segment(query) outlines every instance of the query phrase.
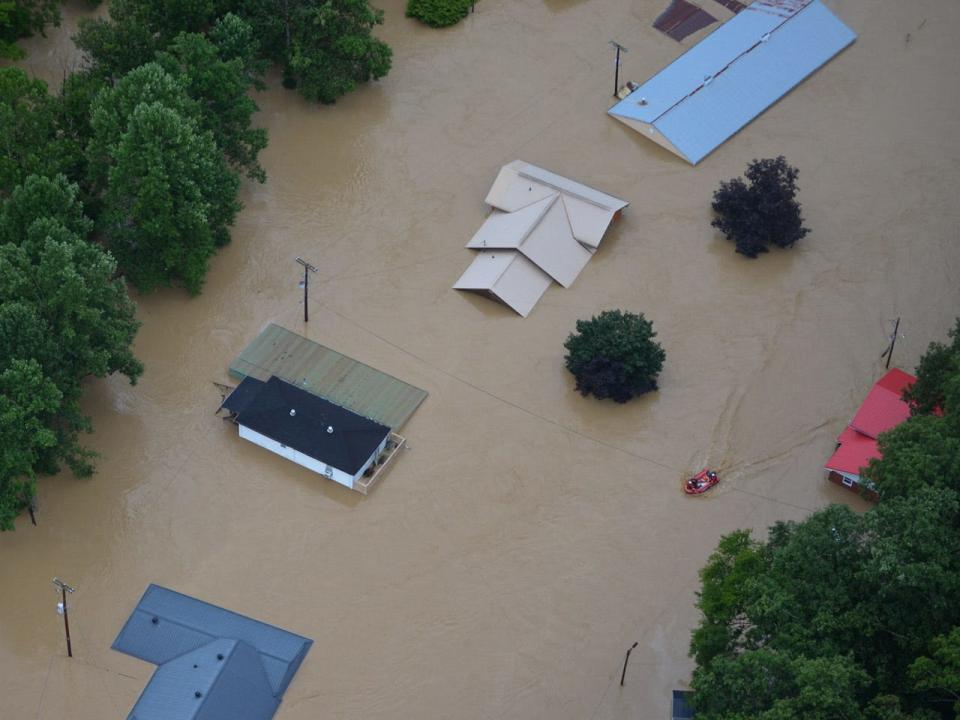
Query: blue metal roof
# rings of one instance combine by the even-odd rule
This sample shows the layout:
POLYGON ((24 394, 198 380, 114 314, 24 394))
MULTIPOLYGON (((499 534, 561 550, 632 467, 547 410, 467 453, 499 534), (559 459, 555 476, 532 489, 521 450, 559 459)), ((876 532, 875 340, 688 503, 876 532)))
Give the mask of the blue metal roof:
POLYGON ((687 159, 694 165, 856 39, 856 35, 818 0, 814 0, 794 12, 787 13, 760 0, 735 16, 611 108, 608 114, 653 125, 687 159))
POLYGON ((674 690, 672 698, 672 707, 671 720, 692 720, 695 716, 695 712, 688 700, 692 697, 693 693, 689 691, 680 691, 674 690))
POLYGON ((273 717, 282 696, 312 644, 309 639, 156 585, 151 584, 114 642, 112 648, 159 665, 129 716, 129 720, 268 720, 273 717))

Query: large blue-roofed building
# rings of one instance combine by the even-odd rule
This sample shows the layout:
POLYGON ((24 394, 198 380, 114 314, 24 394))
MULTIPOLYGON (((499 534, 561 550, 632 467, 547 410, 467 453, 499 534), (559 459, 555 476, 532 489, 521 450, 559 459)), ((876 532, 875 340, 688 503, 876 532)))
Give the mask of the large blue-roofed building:
POLYGON ((697 163, 856 39, 856 34, 827 9, 819 0, 757 0, 636 89, 608 111, 610 115, 693 164, 697 163))
POLYGON ((157 665, 157 669, 128 716, 128 720, 269 720, 273 717, 288 686, 312 644, 309 639, 156 585, 151 584, 112 645, 114 649, 157 665))

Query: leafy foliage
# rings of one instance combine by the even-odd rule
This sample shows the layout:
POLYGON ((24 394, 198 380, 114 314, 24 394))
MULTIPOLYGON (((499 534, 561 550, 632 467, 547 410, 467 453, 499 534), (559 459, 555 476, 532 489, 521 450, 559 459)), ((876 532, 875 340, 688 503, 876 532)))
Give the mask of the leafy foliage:
POLYGON ((6 0, 0 3, 0 58, 21 59, 26 54, 15 44, 18 39, 31 36, 36 33, 43 35, 47 25, 59 26, 61 18, 59 10, 59 3, 54 0, 6 0))
POLYGON ((916 369, 917 380, 904 394, 904 399, 910 404, 913 415, 931 414, 938 408, 944 408, 949 385, 960 376, 960 318, 956 318, 954 327, 947 333, 951 340, 949 344, 931 342, 916 369))
POLYGON ((936 636, 930 643, 930 657, 924 656, 917 659, 909 668, 909 674, 918 690, 929 691, 932 702, 952 702, 954 714, 960 714, 960 627, 953 627, 949 634, 936 636))
POLYGON ((289 45, 285 60, 285 73, 294 80, 299 91, 305 98, 326 104, 333 103, 339 97, 355 89, 361 83, 379 79, 389 72, 392 61, 392 51, 386 44, 371 35, 373 27, 383 23, 383 11, 372 8, 366 0, 306 0, 296 7, 295 22, 289 30, 289 45))
POLYGON ((909 498, 886 501, 862 516, 840 506, 827 507, 802 522, 775 525, 766 544, 753 541, 742 530, 725 538, 701 575, 703 585, 698 605, 705 616, 690 645, 698 665, 693 681, 698 716, 708 720, 806 718, 910 717, 899 709, 902 701, 911 713, 927 705, 917 693, 918 686, 907 678, 908 665, 929 647, 932 639, 956 626, 960 613, 952 599, 960 588, 960 558, 954 550, 960 507, 956 493, 924 490, 909 498))
POLYGON ((610 398, 621 403, 658 387, 656 381, 665 359, 665 353, 660 345, 652 339, 656 336, 651 323, 641 315, 612 309, 588 320, 579 320, 576 324, 577 334, 570 334, 564 346, 568 352, 565 358, 566 367, 577 379, 577 390, 584 395, 592 394, 599 398, 610 398))
POLYGON ((471 0, 408 0, 405 16, 417 19, 432 27, 444 27, 456 24, 467 15, 472 3, 471 0))
POLYGON ((145 292, 179 279, 191 294, 199 293, 211 257, 217 247, 229 241, 228 229, 240 207, 236 199, 239 181, 227 167, 209 132, 200 130, 192 120, 159 102, 137 104, 120 138, 108 146, 115 161, 111 168, 101 224, 107 244, 131 281, 145 292))
POLYGON ((35 475, 55 472, 62 461, 79 475, 90 474, 92 453, 79 446, 78 434, 91 429, 79 406, 83 378, 121 372, 134 383, 143 370, 130 348, 138 326, 133 305, 122 281, 115 278, 116 265, 112 257, 84 239, 91 226, 77 199, 77 188, 60 175, 54 178, 29 176, 0 207, 0 448, 0 527, 9 528, 15 515, 32 494, 35 475))
POLYGON ((736 251, 751 258, 768 251, 769 243, 784 248, 791 247, 810 232, 803 225, 799 204, 796 200, 798 170, 787 163, 783 155, 773 159, 754 160, 750 163, 745 174, 749 184, 739 177, 722 183, 714 194, 712 209, 717 214, 711 224, 736 243, 736 251))
POLYGON ((238 58, 248 80, 258 87, 266 58, 283 66, 286 85, 297 87, 307 99, 331 103, 361 83, 382 78, 390 69, 392 52, 386 44, 372 36, 372 29, 383 22, 383 11, 372 8, 367 0, 153 0, 115 0, 110 6, 110 18, 82 22, 76 43, 87 55, 97 72, 115 81, 131 70, 153 60, 157 52, 167 52, 180 34, 206 34, 221 50, 220 59, 226 63, 238 58))
POLYGON ((911 406, 911 418, 878 437, 882 460, 872 460, 866 472, 882 498, 907 497, 923 487, 948 488, 960 492, 960 319, 950 333, 952 342, 948 345, 936 342, 930 344, 916 369, 917 382, 904 392, 904 398, 911 406))
POLYGON ((49 95, 46 84, 39 79, 30 79, 21 69, 11 67, 0 69, 0 169, 0 197, 5 197, 30 174, 53 176, 61 172, 75 174, 83 165, 82 146, 61 131, 61 107, 57 99, 49 95))

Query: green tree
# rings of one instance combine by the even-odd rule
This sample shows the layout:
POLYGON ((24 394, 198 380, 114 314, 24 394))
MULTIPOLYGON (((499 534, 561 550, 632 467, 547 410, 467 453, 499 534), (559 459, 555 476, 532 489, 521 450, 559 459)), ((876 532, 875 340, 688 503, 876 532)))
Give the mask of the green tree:
POLYGON ((736 243, 736 251, 752 259, 767 251, 769 243, 784 248, 792 246, 810 232, 804 227, 799 204, 796 200, 798 170, 788 164, 782 155, 774 159, 752 160, 745 173, 749 185, 740 177, 721 183, 713 198, 712 208, 717 217, 710 224, 736 243))
POLYGON ((59 10, 59 3, 54 0, 6 0, 0 3, 0 58, 21 59, 25 54, 22 49, 15 44, 18 39, 31 36, 37 32, 44 36, 46 25, 59 26, 61 18, 59 10))
POLYGON ((9 67, 0 69, 0 161, 0 198, 5 197, 30 174, 53 176, 61 172, 73 175, 82 168, 83 154, 81 145, 61 132, 60 107, 57 99, 49 95, 45 83, 37 79, 31 79, 19 68, 9 67))
POLYGON ((37 473, 53 473, 64 462, 77 474, 90 474, 92 453, 79 445, 79 434, 90 430, 90 421, 79 408, 84 378, 120 372, 135 382, 143 370, 130 348, 138 327, 134 307, 121 280, 117 279, 114 259, 82 237, 91 226, 76 198, 78 189, 62 176, 52 178, 29 176, 0 207, 0 441, 4 449, 0 461, 0 525, 9 526, 13 514, 32 496, 32 483, 37 473))
POLYGON ((704 617, 692 638, 691 651, 698 663, 692 682, 699 716, 708 720, 812 718, 920 718, 936 708, 928 699, 918 696, 914 682, 908 680, 908 667, 931 646, 931 640, 957 626, 960 612, 953 600, 960 591, 960 556, 955 552, 960 503, 954 491, 923 488, 910 497, 886 500, 862 516, 840 506, 830 506, 797 523, 782 523, 771 528, 767 542, 758 545, 742 532, 724 538, 702 574, 703 581, 699 605, 704 617))
MULTIPOLYGON (((34 480, 39 459, 57 445, 57 436, 50 426, 57 413, 62 396, 53 383, 45 376, 36 360, 12 359, 0 373, 0 530, 12 530, 14 518, 35 493, 34 480)), ((4 314, 0 308, 0 318, 4 314)))
POLYGON ((166 45, 155 29, 151 27, 136 0, 115 0, 109 4, 109 18, 80 19, 78 32, 73 38, 75 44, 84 54, 94 74, 105 79, 110 84, 117 81, 127 73, 154 58, 155 53, 166 45))
POLYGON ((576 333, 569 336, 564 346, 568 352, 565 357, 566 367, 577 379, 577 390, 584 395, 592 394, 600 399, 609 398, 622 402, 657 388, 657 379, 665 358, 665 353, 660 345, 652 339, 656 336, 651 323, 641 315, 612 309, 588 320, 579 320, 576 324, 576 333))
MULTIPOLYGON (((209 131, 232 165, 245 172, 251 178, 264 183, 266 176, 257 159, 259 153, 267 144, 267 134, 264 128, 251 128, 252 118, 258 108, 246 92, 255 78, 250 76, 249 58, 240 57, 224 60, 219 47, 202 35, 182 33, 175 38, 166 51, 158 53, 157 61, 171 76, 182 78, 185 92, 196 103, 197 113, 196 118, 201 128, 209 131)), ((243 22, 237 19, 232 23, 235 34, 243 31, 236 24, 243 22)), ((231 36, 224 39, 229 43, 237 38, 231 36)), ((227 52, 235 52, 228 44, 227 52)))
POLYGON ((236 198, 240 182, 226 165, 209 132, 200 130, 193 121, 159 102, 137 104, 131 115, 126 129, 116 144, 111 146, 115 164, 110 168, 101 226, 108 246, 129 279, 144 292, 179 280, 191 294, 199 293, 210 259, 217 247, 229 241, 228 227, 241 207, 236 198))
POLYGON ((952 341, 948 344, 931 342, 916 369, 916 382, 904 392, 904 398, 911 406, 912 415, 928 415, 939 409, 943 409, 949 382, 960 377, 960 318, 956 318, 954 327, 947 333, 952 341))
POLYGON ((473 0, 408 0, 406 10, 406 16, 415 18, 432 27, 444 27, 456 24, 467 15, 473 0))
POLYGON ((953 703, 953 713, 960 714, 960 627, 954 627, 948 634, 935 637, 930 644, 930 656, 923 656, 914 661, 909 668, 909 676, 918 690, 927 691, 934 703, 953 703))

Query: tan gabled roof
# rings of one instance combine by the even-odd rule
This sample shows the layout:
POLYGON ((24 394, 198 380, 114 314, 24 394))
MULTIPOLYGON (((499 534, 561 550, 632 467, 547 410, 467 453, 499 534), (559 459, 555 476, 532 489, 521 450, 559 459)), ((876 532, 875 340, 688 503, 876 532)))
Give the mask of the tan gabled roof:
POLYGON ((550 278, 568 288, 583 269, 596 250, 606 230, 618 212, 627 206, 627 202, 541 168, 516 160, 502 167, 485 200, 494 210, 466 246, 483 251, 453 287, 457 289, 486 291, 496 296, 525 317, 550 283, 550 278))
POLYGON ((456 289, 490 293, 523 317, 526 317, 551 283, 551 278, 520 253, 513 250, 486 250, 478 253, 473 262, 453 286, 456 289))

